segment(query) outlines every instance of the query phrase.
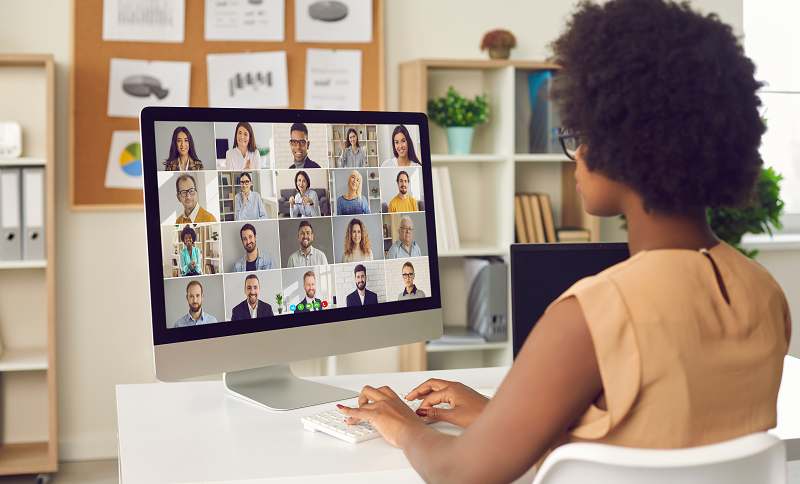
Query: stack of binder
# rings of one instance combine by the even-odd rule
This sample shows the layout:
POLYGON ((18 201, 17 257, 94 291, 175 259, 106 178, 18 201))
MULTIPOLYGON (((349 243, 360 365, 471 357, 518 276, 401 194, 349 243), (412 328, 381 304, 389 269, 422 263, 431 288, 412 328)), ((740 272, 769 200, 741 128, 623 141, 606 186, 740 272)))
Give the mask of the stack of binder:
POLYGON ((432 167, 432 177, 434 192, 435 205, 434 212, 436 222, 436 233, 438 245, 440 251, 453 251, 460 250, 460 242, 458 230, 449 171, 448 167, 432 167))
POLYGON ((0 260, 32 260, 45 258, 45 200, 44 167, 27 167, 21 168, 11 167, 9 168, 0 168, 0 260))

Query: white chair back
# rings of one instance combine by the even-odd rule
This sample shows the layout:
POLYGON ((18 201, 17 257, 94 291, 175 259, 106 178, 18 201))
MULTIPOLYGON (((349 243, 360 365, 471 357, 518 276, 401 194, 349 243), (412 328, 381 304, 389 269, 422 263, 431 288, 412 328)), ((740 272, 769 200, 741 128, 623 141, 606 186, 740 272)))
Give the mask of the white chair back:
POLYGON ((594 484, 675 484, 752 484, 787 484, 786 448, 784 442, 764 432, 760 432, 716 444, 683 449, 640 449, 590 443, 577 443, 567 444, 554 450, 542 464, 534 479, 532 484, 567 484, 587 482, 594 484))

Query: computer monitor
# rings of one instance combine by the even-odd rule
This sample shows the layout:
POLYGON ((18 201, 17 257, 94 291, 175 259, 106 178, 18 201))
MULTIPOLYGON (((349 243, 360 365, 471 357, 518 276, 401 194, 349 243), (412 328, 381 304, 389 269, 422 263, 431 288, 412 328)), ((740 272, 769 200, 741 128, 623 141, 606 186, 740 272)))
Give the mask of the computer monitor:
POLYGON ((154 362, 157 378, 167 381, 222 372, 228 392, 271 409, 290 409, 350 398, 356 393, 296 378, 291 372, 289 362, 438 339, 443 333, 427 117, 423 114, 411 113, 148 107, 141 111, 140 119, 154 362), (220 140, 230 140, 230 149, 219 153, 220 140))
POLYGON ((512 312, 513 327, 512 332, 513 357, 516 358, 528 335, 551 303, 574 284, 585 277, 595 275, 612 266, 629 258, 628 243, 559 243, 557 244, 515 244, 511 246, 510 257, 511 262, 512 312))

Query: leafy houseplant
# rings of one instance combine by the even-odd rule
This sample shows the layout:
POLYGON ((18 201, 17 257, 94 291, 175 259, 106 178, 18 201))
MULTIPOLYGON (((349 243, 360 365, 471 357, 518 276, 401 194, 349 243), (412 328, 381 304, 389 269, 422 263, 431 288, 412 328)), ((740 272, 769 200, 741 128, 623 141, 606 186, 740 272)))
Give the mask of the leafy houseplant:
POLYGON ((211 238, 215 241, 217 240, 219 236, 218 232, 214 231, 211 235, 211 238))
POLYGON ((378 196, 379 191, 378 187, 373 187, 372 186, 371 191, 373 198, 377 198, 378 196))
POLYGON ((481 45, 481 50, 489 50, 490 58, 495 59, 507 59, 510 54, 510 49, 516 47, 516 40, 513 34, 506 30, 497 29, 489 32, 484 35, 481 45))
POLYGON ((488 111, 487 92, 480 96, 475 96, 474 100, 467 99, 462 96, 450 85, 445 95, 437 99, 428 100, 428 115, 435 124, 445 127, 447 131, 450 154, 469 154, 471 150, 471 143, 475 125, 488 122, 488 111))
POLYGON ((270 148, 268 147, 259 147, 256 149, 258 149, 260 156, 264 157, 270 153, 270 148))
POLYGON ((277 305, 278 305, 278 313, 281 314, 282 314, 282 308, 283 310, 282 304, 283 300, 283 296, 281 293, 277 293, 275 297, 277 305))

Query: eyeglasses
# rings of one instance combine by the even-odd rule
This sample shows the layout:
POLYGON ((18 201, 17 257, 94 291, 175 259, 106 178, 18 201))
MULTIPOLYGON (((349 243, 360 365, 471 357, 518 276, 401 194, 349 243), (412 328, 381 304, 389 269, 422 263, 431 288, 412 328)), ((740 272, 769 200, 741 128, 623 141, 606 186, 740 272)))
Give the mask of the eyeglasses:
POLYGON ((299 145, 301 147, 306 147, 306 146, 308 142, 305 140, 298 140, 290 139, 289 142, 292 147, 295 147, 299 145))
POLYGON ((409 279, 413 278, 414 274, 414 272, 410 272, 412 273, 406 273, 402 274, 402 277, 405 279, 409 279))
POLYGON ((400 227, 399 229, 403 231, 412 232, 414 231, 413 227, 400 227))
POLYGON ((178 196, 182 198, 186 198, 188 196, 194 196, 197 192, 198 191, 194 188, 190 188, 192 189, 184 190, 180 190, 177 192, 178 196))
POLYGON ((251 184, 251 181, 244 179, 246 180, 240 180, 240 185, 247 185, 251 184))
POLYGON ((578 148, 581 144, 581 134, 568 130, 562 129, 558 137, 561 146, 568 158, 574 161, 576 160, 575 155, 578 148))

